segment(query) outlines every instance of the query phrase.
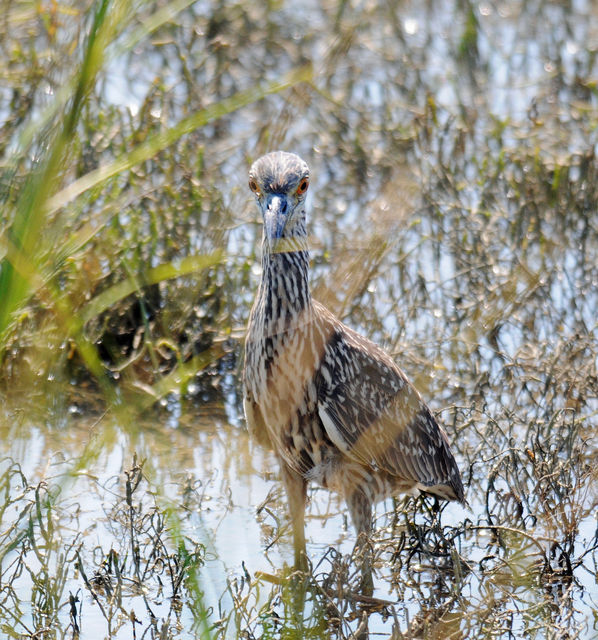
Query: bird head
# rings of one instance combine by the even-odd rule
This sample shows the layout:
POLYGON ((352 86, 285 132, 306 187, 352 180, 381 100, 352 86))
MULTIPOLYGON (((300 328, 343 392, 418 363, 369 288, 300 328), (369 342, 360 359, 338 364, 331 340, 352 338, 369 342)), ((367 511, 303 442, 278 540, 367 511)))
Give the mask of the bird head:
POLYGON ((280 151, 276 151, 263 156, 253 163, 249 175, 249 186, 255 196, 263 218, 265 239, 271 251, 284 250, 285 245, 306 237, 304 200, 309 186, 309 167, 298 155, 280 151))

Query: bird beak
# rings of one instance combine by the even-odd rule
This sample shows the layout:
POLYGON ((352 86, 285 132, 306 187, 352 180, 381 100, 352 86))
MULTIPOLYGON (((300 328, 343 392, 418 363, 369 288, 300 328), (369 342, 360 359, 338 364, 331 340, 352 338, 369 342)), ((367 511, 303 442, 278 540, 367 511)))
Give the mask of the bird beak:
POLYGON ((287 197, 283 195, 269 195, 266 200, 264 212, 264 227, 267 239, 271 245, 278 239, 282 237, 283 232, 286 225, 288 214, 290 209, 287 197))

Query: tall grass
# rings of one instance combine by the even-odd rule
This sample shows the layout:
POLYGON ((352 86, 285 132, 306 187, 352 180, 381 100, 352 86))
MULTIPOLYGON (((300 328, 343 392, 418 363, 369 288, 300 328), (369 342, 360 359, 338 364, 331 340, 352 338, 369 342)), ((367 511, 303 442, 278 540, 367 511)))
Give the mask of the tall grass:
MULTIPOLYGON (((75 166, 80 149, 86 144, 82 113, 89 108, 107 64, 115 55, 125 56, 131 49, 176 16, 175 8, 184 9, 190 2, 180 2, 152 13, 145 15, 138 26, 138 7, 132 2, 107 0, 92 3, 85 14, 78 16, 81 33, 65 31, 73 40, 66 46, 78 61, 68 78, 55 78, 69 88, 57 93, 54 100, 39 113, 33 110, 12 154, 5 162, 5 175, 14 175, 13 182, 5 188, 5 229, 2 239, 4 254, 0 267, 0 359, 5 362, 10 345, 17 349, 19 325, 40 302, 56 321, 55 344, 72 342, 79 358, 98 383, 110 405, 118 401, 95 346, 84 328, 131 294, 175 278, 192 275, 223 262, 222 246, 208 254, 192 255, 138 268, 131 274, 123 273, 117 282, 94 294, 84 270, 65 280, 63 271, 84 252, 92 255, 95 237, 105 224, 102 220, 85 220, 86 203, 78 204, 77 199, 88 192, 96 199, 107 181, 116 179, 157 155, 182 137, 252 103, 310 79, 309 66, 293 70, 281 78, 219 100, 167 127, 163 127, 96 168, 76 177, 75 166), (80 291, 87 289, 83 305, 78 298, 80 291)), ((19 19, 16 11, 8 16, 7 28, 19 19)), ((200 366, 208 364, 204 356, 200 366)))
MULTIPOLYGON (((92 170, 80 165, 81 150, 88 146, 92 118, 99 116, 97 104, 109 64, 128 55, 158 30, 166 28, 191 2, 174 2, 159 8, 151 3, 122 0, 97 0, 86 6, 65 7, 32 3, 10 5, 1 29, 21 31, 34 51, 47 46, 57 59, 53 68, 36 68, 52 90, 45 102, 28 105, 21 116, 10 113, 4 128, 3 201, 0 274, 0 366, 5 373, 5 394, 13 380, 18 388, 49 391, 75 371, 78 379, 89 376, 100 392, 105 412, 114 416, 120 427, 133 429, 139 414, 170 393, 182 390, 189 381, 224 355, 222 343, 227 327, 217 331, 216 340, 194 353, 182 353, 174 341, 164 340, 163 347, 177 353, 175 360, 162 370, 152 358, 153 372, 142 380, 131 374, 126 385, 118 384, 122 353, 100 353, 92 326, 105 327, 106 320, 126 299, 140 301, 142 308, 147 290, 178 279, 197 278, 224 263, 224 243, 205 253, 179 252, 169 260, 167 252, 157 252, 158 261, 140 261, 111 272, 94 263, 98 236, 115 223, 109 219, 119 201, 118 186, 140 167, 189 134, 272 94, 282 92, 311 78, 310 67, 304 66, 227 97, 208 100, 204 108, 141 136, 134 131, 126 144, 92 170), (98 209, 93 206, 100 199, 106 204, 98 209), (69 61, 58 58, 68 52, 69 61)), ((141 587, 154 569, 146 565, 142 576, 138 558, 131 568, 113 552, 105 564, 107 571, 116 571, 117 583, 103 606, 97 593, 100 577, 87 576, 78 552, 82 543, 76 535, 64 549, 57 527, 62 511, 60 502, 79 473, 93 465, 111 438, 110 418, 105 413, 103 435, 86 446, 68 474, 57 479, 50 490, 40 484, 2 536, 0 563, 16 574, 28 570, 32 581, 31 604, 35 615, 28 626, 15 593, 2 609, 2 631, 12 637, 35 636, 60 626, 56 617, 65 598, 65 586, 73 561, 100 608, 111 634, 120 614, 124 574, 130 570, 141 587), (40 570, 25 551, 14 560, 13 553, 28 546, 35 552, 40 570)), ((210 637, 196 570, 201 564, 199 548, 187 550, 188 538, 182 534, 177 509, 166 508, 154 537, 168 562, 175 561, 177 574, 172 576, 173 603, 183 580, 194 603, 197 630, 203 639, 210 637), (162 538, 168 528, 168 543, 162 538)), ((14 478, 19 476, 23 487, 30 486, 18 467, 12 467, 2 476, 6 494, 2 511, 14 514, 21 496, 14 494, 14 478)), ((139 554, 136 526, 146 521, 132 501, 131 477, 126 476, 130 553, 139 554)), ((73 638, 81 632, 79 596, 69 594, 73 638)), ((141 469, 135 465, 131 471, 139 486, 141 469)), ((114 247, 110 259, 118 262, 119 247, 114 247)), ((148 310, 142 309, 141 324, 148 323, 148 310)), ((161 243, 157 228, 152 230, 153 242, 161 243)), ((5 582, 12 584, 4 569, 5 582)))

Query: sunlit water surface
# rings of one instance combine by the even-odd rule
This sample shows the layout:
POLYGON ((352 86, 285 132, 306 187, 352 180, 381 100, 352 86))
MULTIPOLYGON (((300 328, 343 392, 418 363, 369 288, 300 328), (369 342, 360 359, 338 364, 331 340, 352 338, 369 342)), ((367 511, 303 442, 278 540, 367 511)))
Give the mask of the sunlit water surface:
MULTIPOLYGON (((107 424, 107 417, 84 419, 74 407, 69 419, 58 424, 30 424, 21 418, 18 434, 5 424, 4 428, 13 433, 13 439, 2 441, 3 471, 17 462, 32 487, 42 479, 47 486, 61 487, 61 493, 55 492, 56 532, 65 549, 79 535, 80 556, 89 576, 98 568, 98 553, 116 550, 121 558, 131 553, 111 519, 112 508, 123 494, 124 472, 132 466, 134 453, 143 463, 149 483, 143 490, 157 496, 158 504, 175 506, 183 535, 201 542, 206 548, 206 561, 200 572, 200 585, 213 622, 233 609, 228 583, 259 572, 276 576, 292 561, 292 547, 284 500, 273 456, 253 446, 232 403, 228 416, 221 407, 200 411, 171 397, 170 410, 126 429, 107 424), (79 469, 78 461, 87 446, 105 438, 104 427, 110 430, 98 457, 87 454, 89 464, 79 469), (194 508, 182 510, 184 487, 194 486, 199 497, 194 508), (284 534, 272 542, 267 536, 282 529, 284 534)), ((345 555, 350 553, 355 539, 344 506, 326 490, 311 490, 307 522, 308 554, 316 566, 332 546, 345 555)), ((69 565, 62 600, 63 604, 69 592, 79 597, 82 616, 81 638, 95 639, 108 632, 105 618, 90 594, 74 565, 69 565)), ((483 600, 484 594, 477 591, 484 578, 477 574, 487 553, 488 531, 470 537, 459 549, 474 573, 468 579, 467 598, 483 600)), ((407 600, 398 601, 388 568, 377 566, 376 596, 396 603, 403 624, 421 610, 416 590, 406 592, 407 600)), ((468 494, 471 510, 450 504, 442 513, 442 524, 458 526, 467 518, 474 522, 483 511, 483 496, 468 494)), ((14 585, 22 599, 23 625, 33 624, 30 596, 33 584, 25 573, 14 585)), ((597 593, 591 568, 579 577, 588 598, 577 603, 590 619, 597 593)), ((123 600, 123 610, 132 611, 144 628, 149 623, 143 599, 132 592, 123 600)), ((378 505, 378 524, 380 540, 393 535, 388 516, 394 511, 391 501, 378 505)), ((152 610, 157 619, 174 621, 166 588, 164 597, 152 599, 152 610)), ((185 605, 175 618, 183 637, 194 637, 193 619, 185 605)), ((394 620, 378 615, 370 616, 370 633, 389 634, 394 620)), ((580 524, 578 539, 590 540, 596 528, 595 514, 589 513, 580 524)), ((131 638, 131 625, 112 626, 112 638, 131 638)), ((69 609, 63 605, 58 616, 64 629, 69 626, 69 609)), ((523 579, 531 599, 542 597, 531 584, 523 579)), ((267 583, 260 601, 263 605, 268 591, 267 583)), ((230 625, 228 637, 235 637, 234 626, 230 625)), ((28 559, 29 567, 35 571, 35 560, 28 559)))

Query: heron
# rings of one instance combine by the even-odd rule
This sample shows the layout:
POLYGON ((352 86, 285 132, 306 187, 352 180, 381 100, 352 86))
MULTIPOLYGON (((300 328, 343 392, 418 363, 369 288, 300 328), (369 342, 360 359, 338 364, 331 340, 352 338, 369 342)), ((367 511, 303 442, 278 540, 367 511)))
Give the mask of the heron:
POLYGON ((359 540, 368 540, 372 530, 373 506, 382 499, 402 493, 424 493, 465 503, 462 480, 446 434, 414 386, 386 351, 342 322, 310 295, 309 260, 305 201, 310 182, 310 168, 298 155, 278 150, 258 158, 249 169, 249 186, 257 202, 263 222, 261 279, 249 318, 245 344, 243 380, 243 405, 249 431, 258 442, 272 449, 278 460, 287 497, 293 536, 295 567, 306 567, 305 514, 308 483, 316 483, 341 495, 347 506, 359 540))

